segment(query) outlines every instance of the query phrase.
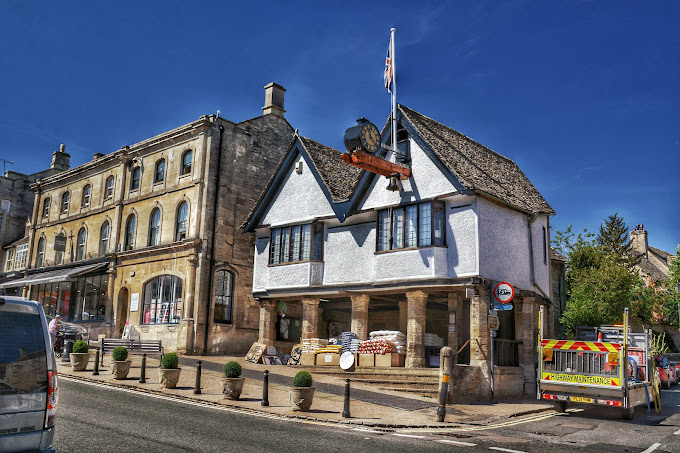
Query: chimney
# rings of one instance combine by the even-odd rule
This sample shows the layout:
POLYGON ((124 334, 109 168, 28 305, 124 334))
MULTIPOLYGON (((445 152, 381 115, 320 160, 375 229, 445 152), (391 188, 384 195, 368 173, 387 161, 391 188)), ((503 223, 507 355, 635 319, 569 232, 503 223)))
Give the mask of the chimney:
POLYGON ((96 160, 101 158, 105 156, 103 155, 105 154, 101 153, 98 152, 93 154, 93 160, 96 160))
POLYGON ((648 238, 647 231, 644 230, 644 226, 641 224, 636 226, 630 233, 630 238, 632 247, 635 252, 642 254, 646 256, 648 248, 648 238))
POLYGON ((65 152, 65 145, 61 143, 59 151, 54 152, 53 154, 51 168, 52 169, 60 171, 68 170, 70 167, 70 155, 65 152))
POLYGON ((272 114, 283 118, 285 113, 284 106, 284 101, 285 89, 281 86, 272 82, 265 86, 265 105, 262 107, 263 115, 267 115, 272 114))

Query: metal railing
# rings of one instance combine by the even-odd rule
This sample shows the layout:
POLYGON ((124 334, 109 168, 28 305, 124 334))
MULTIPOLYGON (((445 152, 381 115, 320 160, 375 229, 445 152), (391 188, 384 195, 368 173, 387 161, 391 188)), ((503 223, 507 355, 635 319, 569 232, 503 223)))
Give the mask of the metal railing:
POLYGON ((494 338, 494 365, 498 366, 519 367, 519 347, 523 342, 520 340, 513 340, 494 338))
POLYGON ((571 373, 588 375, 607 376, 617 377, 619 374, 619 364, 608 363, 608 359, 609 353, 604 352, 565 350, 558 350, 556 349, 552 351, 552 360, 543 360, 543 371, 550 372, 571 373))

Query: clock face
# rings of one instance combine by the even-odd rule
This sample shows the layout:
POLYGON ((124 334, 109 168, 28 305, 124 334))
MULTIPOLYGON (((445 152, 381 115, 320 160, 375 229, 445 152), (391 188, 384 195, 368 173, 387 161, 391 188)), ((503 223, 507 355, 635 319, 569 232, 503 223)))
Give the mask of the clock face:
POLYGON ((375 153, 380 147, 380 140, 381 142, 380 134, 376 126, 371 123, 367 123, 362 126, 361 131, 361 140, 363 148, 368 152, 375 153))

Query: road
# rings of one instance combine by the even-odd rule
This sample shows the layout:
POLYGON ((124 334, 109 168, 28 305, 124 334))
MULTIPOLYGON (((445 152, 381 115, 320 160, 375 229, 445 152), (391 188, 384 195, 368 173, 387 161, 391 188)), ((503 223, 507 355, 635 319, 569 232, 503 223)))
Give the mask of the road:
POLYGON ((533 453, 585 451, 608 452, 680 452, 680 388, 664 392, 665 409, 663 415, 637 413, 634 422, 618 420, 614 412, 596 408, 559 415, 551 412, 496 423, 491 427, 469 426, 455 430, 421 431, 411 430, 387 431, 363 430, 344 426, 304 423, 274 416, 259 416, 243 413, 227 408, 220 408, 105 386, 60 379, 60 398, 55 443, 58 452, 170 452, 181 451, 220 452, 227 451, 250 452, 293 451, 318 452, 452 452, 492 452, 496 451, 533 453))

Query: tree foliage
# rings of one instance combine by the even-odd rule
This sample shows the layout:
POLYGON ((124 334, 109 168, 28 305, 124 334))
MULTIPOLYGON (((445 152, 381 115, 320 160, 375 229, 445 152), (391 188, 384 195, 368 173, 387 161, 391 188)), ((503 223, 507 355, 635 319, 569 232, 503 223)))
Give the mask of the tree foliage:
POLYGON ((680 326, 678 308, 680 304, 680 245, 678 245, 675 251, 675 256, 676 258, 671 261, 669 267, 669 279, 665 282, 666 296, 666 303, 665 305, 667 318, 669 323, 676 326, 680 326))
POLYGON ((599 233, 595 241, 603 250, 607 254, 615 256, 629 269, 631 269, 640 262, 640 256, 634 253, 629 237, 628 228, 623 219, 616 214, 610 215, 605 221, 604 225, 601 224, 599 233))

